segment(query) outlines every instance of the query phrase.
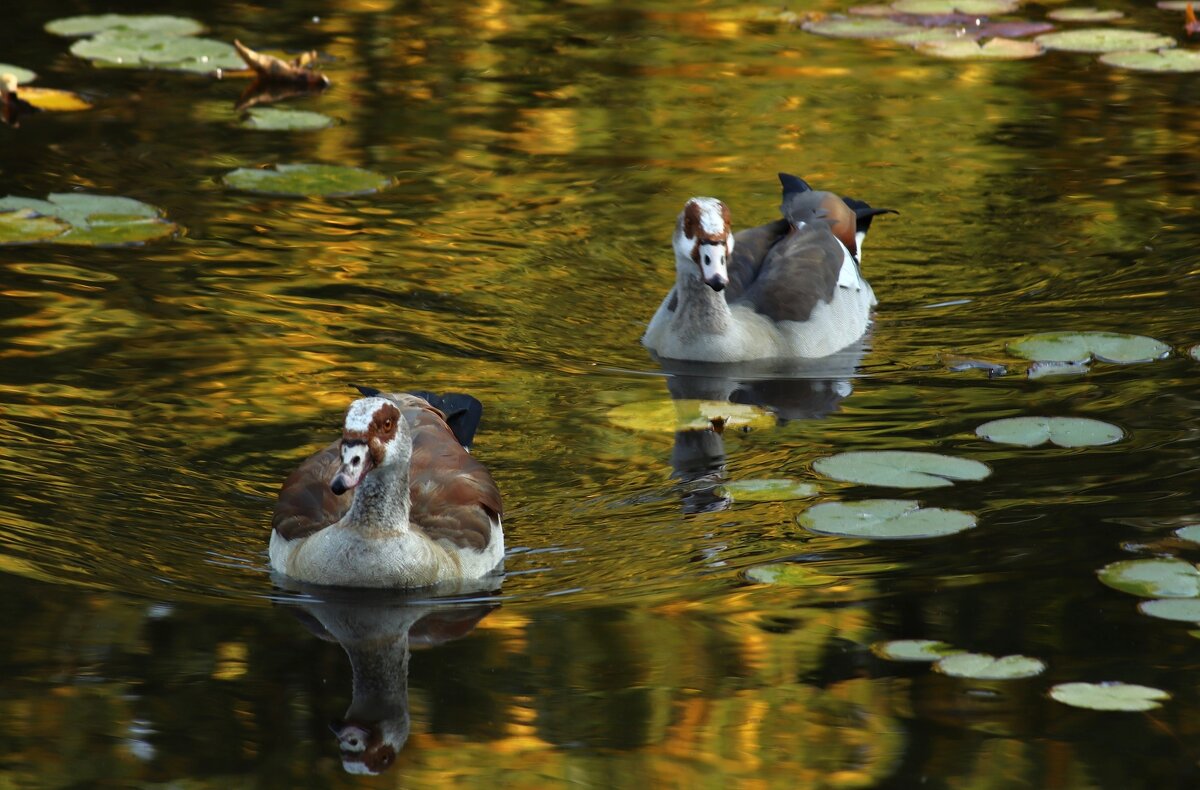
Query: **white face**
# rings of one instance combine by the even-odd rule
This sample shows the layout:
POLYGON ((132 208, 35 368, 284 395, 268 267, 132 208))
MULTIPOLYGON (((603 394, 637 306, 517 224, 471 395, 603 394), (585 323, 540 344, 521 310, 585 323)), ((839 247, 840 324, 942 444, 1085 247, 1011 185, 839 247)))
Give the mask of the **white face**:
POLYGON ((677 271, 684 276, 696 276, 716 291, 721 291, 728 283, 728 264, 734 248, 734 241, 729 221, 729 211, 721 201, 708 197, 698 197, 690 199, 679 217, 673 243, 676 254, 677 271))
POLYGON ((399 463, 406 463, 411 455, 411 443, 407 423, 394 403, 384 398, 370 397, 355 401, 347 411, 340 451, 342 465, 330 484, 334 492, 339 495, 358 486, 374 468, 399 463))

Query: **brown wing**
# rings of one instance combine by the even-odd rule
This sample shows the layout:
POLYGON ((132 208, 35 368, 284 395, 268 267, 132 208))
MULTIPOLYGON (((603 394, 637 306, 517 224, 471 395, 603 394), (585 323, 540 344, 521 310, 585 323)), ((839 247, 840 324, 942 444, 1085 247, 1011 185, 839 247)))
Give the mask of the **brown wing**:
POLYGON ((336 441, 304 461, 285 481, 281 488, 272 520, 273 527, 284 539, 291 540, 308 536, 338 521, 350 507, 353 493, 349 491, 339 496, 333 493, 330 484, 340 468, 340 441, 336 441))
POLYGON ((820 302, 830 302, 836 290, 840 271, 846 256, 826 223, 815 223, 803 229, 792 232, 772 247, 763 262, 759 274, 736 303, 748 305, 761 314, 775 321, 806 321, 820 302))
POLYGON ((443 414, 422 399, 411 395, 399 393, 387 396, 397 401, 412 430, 413 449, 410 468, 411 525, 422 530, 434 541, 444 541, 456 547, 467 547, 479 550, 486 548, 490 540, 492 519, 502 516, 502 505, 499 490, 486 468, 461 446, 446 423, 443 414))
POLYGON ((734 251, 728 266, 729 283, 725 291, 727 301, 731 304, 745 293, 760 275, 761 268, 771 249, 787 234, 789 226, 786 220, 782 219, 770 223, 738 232, 734 237, 734 251))

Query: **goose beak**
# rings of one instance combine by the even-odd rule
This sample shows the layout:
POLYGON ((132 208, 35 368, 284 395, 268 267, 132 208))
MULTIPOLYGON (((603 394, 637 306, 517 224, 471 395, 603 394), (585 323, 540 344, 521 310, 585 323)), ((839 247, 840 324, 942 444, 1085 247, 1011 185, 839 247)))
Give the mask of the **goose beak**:
POLYGON ((728 283, 728 279, 723 274, 704 278, 704 283, 716 292, 720 292, 725 288, 728 283))
POLYGON ((362 480, 374 467, 373 459, 366 443, 360 440, 354 441, 344 440, 341 449, 342 465, 330 484, 331 489, 335 495, 341 495, 357 486, 362 480))

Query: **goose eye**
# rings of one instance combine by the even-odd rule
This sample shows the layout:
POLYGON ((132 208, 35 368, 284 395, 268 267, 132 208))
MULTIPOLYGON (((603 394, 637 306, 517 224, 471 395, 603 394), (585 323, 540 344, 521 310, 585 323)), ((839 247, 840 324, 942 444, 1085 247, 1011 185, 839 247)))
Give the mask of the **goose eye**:
POLYGON ((387 418, 384 423, 384 430, 391 430, 393 426, 393 421, 391 418, 387 418))

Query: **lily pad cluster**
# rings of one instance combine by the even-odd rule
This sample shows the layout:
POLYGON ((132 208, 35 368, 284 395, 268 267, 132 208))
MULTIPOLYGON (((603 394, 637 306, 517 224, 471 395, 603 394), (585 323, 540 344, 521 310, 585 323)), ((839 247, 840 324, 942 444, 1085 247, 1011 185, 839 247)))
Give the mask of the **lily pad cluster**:
POLYGON ((126 68, 160 69, 204 73, 211 73, 241 68, 243 64, 235 49, 228 43, 196 36, 205 29, 198 21, 187 18, 163 15, 104 14, 69 17, 49 22, 45 27, 49 33, 67 37, 84 37, 70 45, 72 54, 102 66, 126 68))
POLYGON ((171 235, 179 230, 176 225, 163 217, 161 211, 151 205, 129 198, 80 193, 52 193, 44 200, 12 196, 0 198, 0 244, 52 243, 82 245, 124 245, 137 244, 171 235))

